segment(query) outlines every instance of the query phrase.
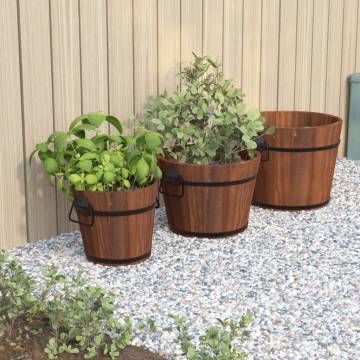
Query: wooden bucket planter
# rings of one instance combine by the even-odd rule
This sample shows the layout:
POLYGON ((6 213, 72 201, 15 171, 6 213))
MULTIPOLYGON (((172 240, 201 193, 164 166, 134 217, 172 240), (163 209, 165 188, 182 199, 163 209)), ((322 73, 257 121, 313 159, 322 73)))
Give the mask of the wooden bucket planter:
POLYGON ((257 153, 255 159, 220 165, 202 165, 182 163, 169 159, 160 159, 159 164, 163 172, 163 177, 159 191, 163 194, 169 227, 175 233, 186 236, 203 237, 222 237, 232 235, 243 231, 247 226, 250 207, 260 160, 260 153, 257 153))
POLYGON ((265 140, 267 144, 262 154, 262 158, 254 192, 253 203, 260 206, 289 210, 311 209, 323 206, 329 202, 336 159, 340 136, 342 121, 339 117, 318 113, 292 111, 262 112, 268 123, 276 127, 275 136, 266 136, 265 140))
POLYGON ((132 264, 141 262, 150 257, 151 253, 154 217, 158 187, 158 182, 155 182, 151 185, 143 188, 130 191, 110 192, 74 191, 74 200, 70 211, 69 218, 71 221, 79 223, 84 245, 86 256, 92 262, 111 265, 119 265, 132 264), (72 219, 72 212, 75 207, 77 214, 78 220, 72 219))

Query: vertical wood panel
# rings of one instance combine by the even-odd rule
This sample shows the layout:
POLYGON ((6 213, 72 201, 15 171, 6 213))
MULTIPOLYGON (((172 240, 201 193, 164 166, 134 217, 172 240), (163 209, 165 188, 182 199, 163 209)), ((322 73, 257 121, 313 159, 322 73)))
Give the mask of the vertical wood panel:
POLYGON ((132 132, 133 126, 128 116, 134 112, 134 102, 133 55, 133 17, 132 0, 108 0, 108 30, 109 62, 109 112, 122 120, 124 124, 124 132, 128 134, 132 132))
POLYGON ((262 4, 261 0, 244 0, 243 40, 243 65, 242 76, 243 90, 246 95, 246 102, 249 109, 259 106, 260 88, 260 70, 261 48, 261 26, 262 4))
POLYGON ((147 102, 149 95, 156 95, 158 90, 157 77, 158 77, 157 62, 157 0, 134 0, 134 32, 135 76, 135 110, 137 114, 142 115, 144 106, 147 102))
MULTIPOLYGON (((53 114, 52 89, 50 31, 49 14, 49 0, 20 0, 19 4, 21 28, 21 51, 22 57, 24 126, 25 140, 25 149, 26 157, 30 154, 36 143, 44 141, 53 130, 53 114)), ((57 232, 55 189, 51 187, 42 172, 41 165, 37 161, 27 172, 26 180, 28 225, 28 241, 45 238, 57 232)))
POLYGON ((81 54, 82 93, 82 111, 85 113, 89 112, 108 111, 108 83, 107 60, 107 30, 106 1, 100 0, 80 0, 80 12, 81 54))
POLYGON ((326 65, 328 44, 327 40, 328 34, 329 0, 314 0, 313 29, 312 63, 311 78, 311 90, 310 107, 311 111, 320 112, 325 112, 326 84, 326 71, 327 63, 326 65))
POLYGON ((341 156, 345 155, 347 126, 346 122, 348 102, 348 78, 355 70, 357 23, 358 0, 346 0, 344 3, 344 13, 342 45, 342 52, 341 75, 340 98, 340 117, 344 120, 341 135, 341 143, 339 149, 339 155, 341 156))
POLYGON ((210 56, 217 61, 222 62, 223 58, 222 59, 223 53, 222 51, 223 47, 223 0, 203 0, 203 54, 210 56))
POLYGON ((340 88, 341 66, 342 37, 343 21, 343 0, 330 0, 329 9, 328 45, 327 64, 326 94, 326 100, 325 111, 330 114, 339 115, 340 97, 340 88))
POLYGON ((181 64, 182 66, 186 65, 191 62, 192 62, 193 58, 192 52, 195 52, 197 54, 202 54, 202 44, 203 28, 202 21, 203 23, 202 12, 202 0, 181 0, 181 64))
POLYGON ((277 110, 278 66, 279 40, 279 24, 280 4, 280 0, 267 0, 263 1, 262 20, 262 36, 261 41, 262 45, 261 54, 261 82, 260 105, 261 110, 277 110))
POLYGON ((241 87, 242 85, 242 49, 243 13, 243 0, 224 0, 224 13, 223 56, 223 71, 226 78, 233 79, 236 86, 241 87))
MULTIPOLYGON (((55 130, 60 131, 64 131, 68 128, 70 121, 81 113, 81 88, 80 65, 79 24, 79 15, 78 2, 63 0, 50 0, 51 12, 51 25, 52 49, 54 108, 54 120, 55 130)), ((69 204, 63 193, 57 193, 57 210, 58 216, 57 220, 58 232, 68 232, 79 228, 68 220, 69 204)))
POLYGON ((159 85, 159 92, 162 93, 165 89, 170 91, 178 89, 179 84, 179 80, 177 75, 180 71, 180 0, 158 0, 158 35, 159 45, 158 43, 159 65, 158 67, 159 71, 158 77, 159 85))
POLYGON ((0 16, 0 107, 2 110, 2 118, 0 122, 0 132, 2 136, 0 144, 0 167, 3 175, 0 184, 0 249, 9 248, 26 243, 27 239, 26 220, 24 169, 22 129, 21 98, 18 32, 17 9, 16 1, 0 0, 0 7, 1 9, 0 16))
POLYGON ((281 18, 280 27, 280 42, 279 63, 278 106, 279 110, 292 110, 294 106, 295 72, 296 54, 296 35, 297 13, 297 0, 282 0, 281 5, 280 13, 281 18))
POLYGON ((310 107, 311 75, 311 65, 312 43, 313 10, 313 0, 302 0, 298 3, 297 26, 296 55, 295 91, 295 109, 309 111, 310 107))

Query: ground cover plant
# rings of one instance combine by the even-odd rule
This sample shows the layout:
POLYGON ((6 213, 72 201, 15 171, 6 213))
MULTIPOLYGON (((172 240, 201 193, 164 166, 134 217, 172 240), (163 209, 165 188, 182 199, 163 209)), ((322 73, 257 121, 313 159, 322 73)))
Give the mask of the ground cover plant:
MULTIPOLYGON (((41 285, 28 275, 17 260, 4 251, 0 251, 0 360, 25 359, 49 360, 56 359, 74 360, 79 359, 139 359, 158 360, 164 358, 159 354, 155 354, 145 349, 130 346, 133 330, 133 325, 130 317, 126 315, 121 317, 115 314, 114 295, 97 285, 89 285, 85 277, 81 272, 70 278, 65 276, 55 267, 44 267, 43 272, 43 281, 41 285)), ((247 356, 234 341, 248 337, 247 327, 252 317, 246 313, 238 323, 232 320, 218 320, 220 325, 208 328, 197 344, 189 336, 189 324, 183 316, 171 316, 172 324, 169 328, 159 329, 150 317, 137 324, 137 328, 153 334, 159 331, 172 331, 184 357, 189 360, 243 360, 247 356)))
POLYGON ((161 96, 151 98, 144 117, 145 124, 149 128, 154 128, 164 136, 164 149, 168 157, 182 162, 199 164, 226 163, 255 157, 255 151, 264 134, 270 134, 274 133, 274 128, 265 129, 265 119, 257 109, 246 112, 246 106, 244 102, 244 95, 241 90, 235 87, 231 80, 224 79, 221 70, 221 65, 207 56, 200 57, 194 54, 194 63, 190 66, 184 68, 179 75, 181 82, 182 90, 169 93, 165 92, 161 96))
POLYGON ((129 190, 150 185, 156 178, 161 178, 161 171, 157 164, 157 157, 162 155, 161 143, 162 139, 159 133, 138 126, 134 133, 128 136, 122 135, 122 124, 116 117, 100 113, 91 113, 79 116, 72 121, 67 131, 57 131, 50 135, 46 141, 37 144, 29 159, 30 164, 33 157, 36 153, 43 164, 44 171, 50 178, 55 178, 57 189, 66 193, 68 197, 72 198, 71 189, 79 190, 102 191, 116 191, 129 190), (109 134, 99 129, 108 122, 115 130, 115 134, 109 134))
POLYGON ((177 335, 176 341, 180 346, 183 355, 189 360, 243 360, 247 359, 247 355, 235 341, 238 340, 242 341, 249 337, 249 332, 247 329, 251 321, 252 317, 250 313, 243 315, 239 322, 229 319, 217 319, 218 325, 209 327, 202 336, 200 336, 198 343, 192 342, 189 332, 190 325, 183 316, 172 316, 174 323, 174 328, 170 328, 171 332, 174 329, 177 335))

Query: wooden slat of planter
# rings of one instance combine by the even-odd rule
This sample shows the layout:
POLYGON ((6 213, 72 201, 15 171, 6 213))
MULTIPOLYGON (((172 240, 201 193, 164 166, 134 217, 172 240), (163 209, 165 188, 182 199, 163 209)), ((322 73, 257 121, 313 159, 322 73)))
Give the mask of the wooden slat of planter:
MULTIPOLYGON (((134 85, 133 68, 134 64, 133 51, 133 15, 132 0, 108 0, 108 27, 109 83, 109 112, 122 120, 124 125, 124 133, 129 134, 133 129, 133 123, 128 120, 128 116, 134 112, 134 85)), ((117 131, 110 127, 111 132, 117 131)))
POLYGON ((0 143, 0 158, 2 177, 0 184, 0 249, 9 248, 26 243, 27 239, 25 193, 24 166, 22 130, 21 95, 19 54, 17 8, 15 1, 1 0, 0 5, 1 10, 0 15, 0 106, 2 110, 2 118, 0 122, 0 131, 2 139, 0 143))
MULTIPOLYGON (((54 123, 56 131, 65 131, 68 127, 70 122, 81 113, 81 86, 80 63, 79 19, 79 11, 78 2, 63 0, 51 0, 50 4, 51 10, 51 24, 53 79, 54 105, 54 123)), ((79 228, 69 221, 67 217, 69 210, 69 203, 66 199, 64 193, 57 193, 57 225, 59 233, 72 231, 79 228)))
POLYGON ((223 50, 223 71, 226 78, 233 79, 236 86, 242 88, 242 60, 243 46, 242 42, 243 22, 243 0, 224 0, 224 9, 223 50))
POLYGON ((158 91, 157 77, 158 73, 157 64, 158 64, 157 49, 157 0, 134 0, 134 55, 135 77, 134 81, 135 91, 135 112, 141 115, 143 113, 143 109, 148 100, 149 95, 156 95, 158 91))
MULTIPOLYGON (((21 39, 22 73, 23 85, 23 111, 25 146, 25 155, 28 156, 38 142, 44 141, 54 129, 53 124, 52 77, 51 62, 50 30, 49 11, 49 2, 45 0, 19 0, 21 39)), ((43 174, 40 163, 35 161, 30 170, 27 166, 26 184, 28 227, 28 240, 31 241, 45 238, 56 233, 57 229, 56 212, 56 201, 55 190, 49 184, 47 178, 43 174)), ((9 208, 11 203, 6 204, 9 208)))

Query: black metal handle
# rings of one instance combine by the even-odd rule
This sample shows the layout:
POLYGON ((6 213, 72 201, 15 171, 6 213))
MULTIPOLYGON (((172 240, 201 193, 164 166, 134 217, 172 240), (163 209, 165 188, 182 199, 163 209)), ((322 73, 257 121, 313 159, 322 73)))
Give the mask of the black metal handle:
POLYGON ((269 161, 269 146, 267 142, 265 141, 261 142, 263 143, 258 144, 257 150, 258 149, 261 153, 261 161, 269 161), (263 156, 264 152, 266 155, 266 157, 263 156))
POLYGON ((88 200, 82 197, 75 197, 71 206, 68 217, 69 221, 82 225, 89 227, 92 227, 94 223, 94 211, 92 206, 88 201, 88 200), (72 214, 74 207, 75 207, 77 211, 85 215, 90 216, 91 216, 91 220, 90 223, 85 223, 80 221, 73 218, 72 219, 72 214))
POLYGON ((166 170, 164 174, 160 183, 159 190, 160 193, 164 195, 173 196, 173 197, 182 198, 184 195, 184 181, 182 177, 176 170, 176 169, 171 168, 166 170), (163 183, 167 183, 174 186, 181 186, 181 190, 180 194, 173 193, 169 193, 163 190, 163 183))

